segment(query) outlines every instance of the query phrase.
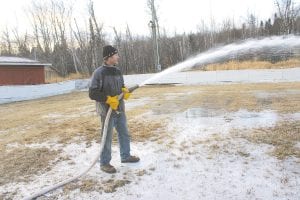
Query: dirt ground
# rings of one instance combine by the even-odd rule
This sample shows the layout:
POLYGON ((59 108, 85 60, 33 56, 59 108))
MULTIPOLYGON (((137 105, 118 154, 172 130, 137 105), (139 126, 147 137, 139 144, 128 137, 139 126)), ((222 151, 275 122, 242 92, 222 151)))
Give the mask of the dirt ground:
MULTIPOLYGON (((88 146, 95 142, 99 142, 99 134, 100 128, 99 119, 95 112, 95 105, 93 101, 89 100, 87 92, 74 92, 74 93, 35 100, 0 105, 0 161, 0 186, 10 183, 14 183, 30 181, 32 175, 42 174, 50 170, 58 163, 69 158, 61 154, 62 149, 68 144, 84 142, 88 146), (35 146, 36 144, 54 142, 61 145, 61 149, 50 149, 43 147, 35 146)), ((150 140, 159 144, 164 142, 169 137, 168 144, 170 148, 174 147, 174 138, 172 141, 172 134, 165 129, 169 118, 173 114, 183 112, 191 108, 202 108, 209 109, 213 112, 236 112, 241 109, 258 112, 265 110, 272 110, 279 114, 287 114, 300 113, 300 82, 296 83, 272 83, 250 84, 213 85, 191 86, 149 86, 140 88, 133 93, 131 99, 133 108, 128 109, 127 114, 128 122, 133 142, 138 142, 142 143, 150 140), (144 98, 151 99, 146 103, 133 104, 144 98), (151 118, 144 117, 147 113, 156 116, 151 118)), ((210 150, 217 152, 221 147, 223 152, 224 148, 231 138, 243 138, 252 143, 274 145, 274 150, 269 154, 279 159, 284 159, 294 156, 300 159, 300 150, 299 146, 300 138, 300 120, 294 121, 281 121, 273 127, 244 130, 249 134, 242 134, 238 131, 232 130, 231 137, 211 137, 204 140, 194 141, 195 145, 205 145, 210 141, 222 141, 217 145, 207 145, 210 150)), ((96 190, 110 191, 114 192, 118 188, 130 183, 128 180, 108 180, 96 190)), ((79 188, 86 191, 94 190, 93 181, 88 179, 78 185, 74 184, 64 188, 65 192, 79 188)), ((5 194, 2 198, 14 197, 14 193, 5 194)), ((247 153, 240 152, 241 155, 247 157, 247 153)), ((179 168, 180 164, 173 166, 179 168)), ((139 176, 139 171, 135 176, 139 176)))

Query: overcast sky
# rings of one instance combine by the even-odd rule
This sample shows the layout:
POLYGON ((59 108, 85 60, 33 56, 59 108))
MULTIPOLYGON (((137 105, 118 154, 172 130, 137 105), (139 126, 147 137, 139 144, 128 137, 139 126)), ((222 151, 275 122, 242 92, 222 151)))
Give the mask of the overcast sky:
MULTIPOLYGON (((158 15, 161 26, 165 28, 169 33, 173 33, 175 31, 178 33, 196 31, 199 24, 204 20, 208 23, 211 15, 215 19, 216 23, 221 23, 222 20, 226 18, 235 19, 236 24, 244 21, 248 13, 253 13, 260 19, 266 19, 272 16, 275 10, 274 0, 156 0, 158 7, 158 15)), ((95 12, 97 18, 104 23, 104 30, 109 33, 113 31, 111 27, 115 27, 119 30, 123 30, 127 23, 134 34, 148 35, 149 33, 148 23, 150 19, 149 12, 147 12, 146 0, 94 0, 95 12)), ((22 31, 26 30, 30 30, 30 24, 24 11, 24 8, 28 8, 32 0, 0 0, 0 28, 2 31, 4 27, 19 27, 22 31)), ((83 19, 83 16, 87 16, 87 4, 88 0, 70 0, 74 2, 74 13, 76 18, 83 19)), ((300 0, 295 0, 298 5, 300 0)))

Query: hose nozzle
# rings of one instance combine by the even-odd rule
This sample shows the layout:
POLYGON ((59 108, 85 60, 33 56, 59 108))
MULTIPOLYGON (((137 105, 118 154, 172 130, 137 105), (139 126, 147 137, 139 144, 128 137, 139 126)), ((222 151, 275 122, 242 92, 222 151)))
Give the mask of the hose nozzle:
POLYGON ((138 88, 139 88, 139 85, 135 85, 133 86, 129 88, 128 87, 129 92, 132 92, 138 88))

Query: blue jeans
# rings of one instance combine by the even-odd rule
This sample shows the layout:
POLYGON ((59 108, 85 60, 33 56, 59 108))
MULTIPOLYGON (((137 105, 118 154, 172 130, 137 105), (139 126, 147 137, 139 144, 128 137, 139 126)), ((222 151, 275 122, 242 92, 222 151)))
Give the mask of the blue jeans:
MULTIPOLYGON (((130 155, 130 136, 128 130, 126 117, 125 112, 120 112, 118 115, 117 113, 113 111, 110 118, 107 130, 107 135, 103 151, 100 156, 100 165, 105 165, 110 163, 111 159, 111 149, 113 133, 113 129, 114 127, 117 131, 118 135, 118 139, 120 150, 120 154, 121 160, 123 160, 127 159, 130 155)), ((101 116, 102 127, 102 131, 103 131, 105 118, 107 116, 101 116)))

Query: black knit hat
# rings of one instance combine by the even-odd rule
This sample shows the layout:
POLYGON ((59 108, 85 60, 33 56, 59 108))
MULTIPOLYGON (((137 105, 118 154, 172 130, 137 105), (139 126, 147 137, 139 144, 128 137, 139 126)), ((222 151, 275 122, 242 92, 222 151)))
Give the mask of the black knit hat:
POLYGON ((118 50, 112 46, 110 45, 106 45, 108 46, 104 46, 103 49, 103 58, 106 59, 118 53, 118 50))

